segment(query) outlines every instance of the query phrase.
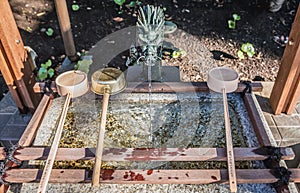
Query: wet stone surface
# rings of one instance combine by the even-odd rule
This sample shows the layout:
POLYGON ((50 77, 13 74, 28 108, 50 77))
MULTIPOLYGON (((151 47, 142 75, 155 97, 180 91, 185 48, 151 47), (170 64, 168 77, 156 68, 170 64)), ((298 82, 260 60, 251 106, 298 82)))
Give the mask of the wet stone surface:
MULTIPOLYGON (((104 147, 135 148, 175 148, 219 147, 226 147, 222 95, 217 93, 188 93, 182 94, 178 93, 176 94, 134 94, 121 94, 111 97, 108 111, 104 147)), ((90 93, 82 97, 73 99, 68 112, 60 143, 60 147, 76 148, 85 147, 96 147, 97 140, 100 121, 102 99, 96 99, 94 95, 90 93)), ((242 99, 239 94, 228 94, 228 100, 233 142, 234 147, 250 147, 257 146, 256 138, 253 133, 253 129, 244 105, 242 99)), ((127 162, 103 162, 102 168, 111 169, 147 168, 174 169, 182 169, 186 168, 190 169, 227 168, 227 162, 127 162)), ((93 166, 93 161, 77 161, 72 162, 56 161, 54 167, 57 168, 82 168, 91 169, 93 166)), ((237 168, 258 168, 260 164, 249 162, 237 162, 237 168)), ((49 145, 54 133, 52 133, 47 140, 49 145)))
MULTIPOLYGON (((224 125, 222 95, 215 93, 188 93, 180 94, 175 94, 134 94, 122 94, 111 96, 108 113, 104 145, 106 147, 153 147, 157 148, 162 147, 225 147, 224 134, 224 125)), ((101 113, 101 107, 102 99, 96 98, 91 92, 81 97, 72 100, 67 116, 60 144, 60 147, 96 147, 101 113)), ((57 192, 143 192, 166 192, 170 191, 177 192, 184 190, 188 192, 229 192, 228 185, 215 184, 205 185, 170 185, 166 184, 162 185, 117 185, 111 184, 101 185, 99 189, 86 184, 48 184, 48 191, 57 192)), ((236 94, 228 94, 228 99, 234 146, 239 147, 254 147, 258 145, 252 126, 240 95, 236 94)), ((102 162, 102 169, 201 169, 226 168, 226 162, 102 162)), ((94 161, 74 161, 66 162, 62 161, 58 162, 56 160, 54 168, 78 168, 93 169, 94 161)), ((238 184, 238 192, 274 192, 270 185, 266 184, 238 184)), ((263 168, 261 162, 236 162, 236 168, 263 168)), ((49 135, 38 135, 37 138, 44 137, 36 141, 43 141, 44 145, 51 144, 54 132, 49 135)), ((22 184, 22 192, 35 191, 37 188, 37 183, 32 184, 22 184)), ((37 167, 43 168, 43 163, 39 162, 37 167)))
MULTIPOLYGON (((104 147, 130 147, 139 148, 146 147, 151 148, 170 147, 225 147, 225 134, 222 96, 216 93, 198 94, 191 94, 160 94, 152 94, 149 99, 149 94, 121 94, 117 96, 112 96, 110 102, 108 111, 104 147)), ((88 98, 78 98, 73 101, 69 109, 62 136, 61 147, 95 147, 98 135, 98 131, 101 113, 101 100, 96 99, 85 101, 88 98)), ((257 145, 255 135, 248 135, 254 131, 242 100, 238 94, 228 94, 228 100, 231 126, 234 146, 239 147, 252 147, 257 145)))

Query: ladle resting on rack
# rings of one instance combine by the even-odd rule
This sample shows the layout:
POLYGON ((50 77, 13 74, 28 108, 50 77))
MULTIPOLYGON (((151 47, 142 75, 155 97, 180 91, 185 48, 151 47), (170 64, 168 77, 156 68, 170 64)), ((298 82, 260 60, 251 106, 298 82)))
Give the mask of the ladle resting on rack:
POLYGON ((84 72, 78 71, 68 71, 59 75, 56 79, 56 84, 58 92, 60 96, 66 96, 66 98, 59 122, 50 150, 43 172, 40 183, 38 189, 38 193, 42 193, 46 192, 47 184, 48 184, 51 172, 53 166, 60 140, 67 112, 71 98, 75 98, 84 94, 88 91, 88 85, 87 76, 84 72))
POLYGON ((102 109, 101 116, 100 129, 98 138, 96 151, 95 158, 95 163, 93 171, 92 181, 92 185, 94 186, 98 186, 100 181, 101 162, 102 158, 103 150, 103 145, 105 130, 106 121, 106 117, 109 99, 110 94, 116 94, 122 91, 126 88, 126 84, 125 77, 122 71, 118 69, 114 68, 103 68, 93 73, 92 78, 92 88, 91 90, 95 93, 103 96, 102 109))
POLYGON ((230 123, 229 113, 228 108, 227 97, 226 93, 234 92, 237 89, 238 85, 238 79, 239 77, 236 71, 226 67, 217 67, 219 68, 214 68, 209 71, 207 83, 209 88, 212 90, 223 94, 224 115, 225 123, 226 142, 227 158, 228 168, 229 180, 230 190, 231 192, 235 192, 237 191, 237 187, 235 167, 233 148, 231 132, 230 123))

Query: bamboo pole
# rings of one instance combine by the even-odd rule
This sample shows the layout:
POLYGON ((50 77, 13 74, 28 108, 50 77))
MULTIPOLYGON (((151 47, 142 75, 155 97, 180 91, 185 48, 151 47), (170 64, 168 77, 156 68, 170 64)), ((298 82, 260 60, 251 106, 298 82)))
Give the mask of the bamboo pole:
POLYGON ((57 14, 58 19, 60 27, 62 38, 64 43, 64 47, 66 52, 66 54, 71 61, 76 61, 80 58, 79 57, 76 53, 76 51, 73 37, 72 33, 70 20, 68 12, 66 0, 54 0, 57 14))

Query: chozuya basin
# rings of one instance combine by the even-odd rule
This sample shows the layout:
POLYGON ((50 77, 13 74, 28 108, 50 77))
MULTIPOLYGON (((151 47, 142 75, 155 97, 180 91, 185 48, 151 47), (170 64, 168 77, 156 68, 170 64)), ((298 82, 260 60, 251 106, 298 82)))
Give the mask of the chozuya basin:
POLYGON ((126 87, 127 86, 124 74, 120 69, 114 68, 109 67, 107 68, 103 68, 94 72, 92 76, 92 86, 91 90, 95 93, 101 95, 103 95, 106 91, 110 94, 116 94, 123 91, 126 87))
POLYGON ((86 93, 89 89, 87 77, 86 73, 79 71, 71 70, 73 71, 67 71, 59 75, 55 80, 58 93, 61 96, 63 96, 69 93, 70 93, 72 98, 78 97, 86 93))
POLYGON ((210 70, 208 74, 208 78, 207 83, 209 88, 214 91, 217 92, 222 93, 222 90, 225 89, 227 94, 228 93, 233 92, 237 89, 238 85, 238 81, 239 77, 238 73, 234 70, 230 68, 226 67, 218 67, 210 70))

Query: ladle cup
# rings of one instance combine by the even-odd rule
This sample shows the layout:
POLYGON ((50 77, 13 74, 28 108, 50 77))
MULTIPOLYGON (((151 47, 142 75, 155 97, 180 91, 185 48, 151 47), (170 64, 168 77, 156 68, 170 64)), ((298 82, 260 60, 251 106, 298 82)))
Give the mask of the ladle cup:
POLYGON ((92 186, 99 186, 100 180, 101 163, 102 159, 103 149, 103 145, 105 130, 107 111, 109 99, 109 95, 116 94, 122 91, 126 88, 126 84, 125 77, 122 71, 118 69, 114 68, 103 68, 93 73, 92 78, 92 86, 91 90, 95 93, 101 95, 103 95, 102 110, 101 116, 100 129, 98 138, 96 151, 95 158, 95 163, 93 171, 92 182, 92 186))
POLYGON ((238 79, 239 77, 236 71, 226 67, 218 67, 210 70, 208 74, 208 78, 207 83, 208 87, 212 90, 223 94, 224 115, 225 123, 226 142, 227 158, 228 168, 229 180, 230 190, 231 192, 235 192, 237 191, 237 187, 235 167, 233 148, 231 132, 228 106, 227 97, 226 93, 234 92, 237 89, 238 85, 238 79))
POLYGON ((55 79, 56 85, 59 95, 64 96, 66 95, 66 98, 59 122, 50 150, 44 169, 38 189, 38 193, 42 193, 46 192, 47 184, 48 184, 51 172, 54 162, 59 144, 60 139, 67 112, 71 98, 75 98, 84 94, 88 91, 88 85, 87 76, 84 72, 78 71, 68 71, 61 74, 55 79))

